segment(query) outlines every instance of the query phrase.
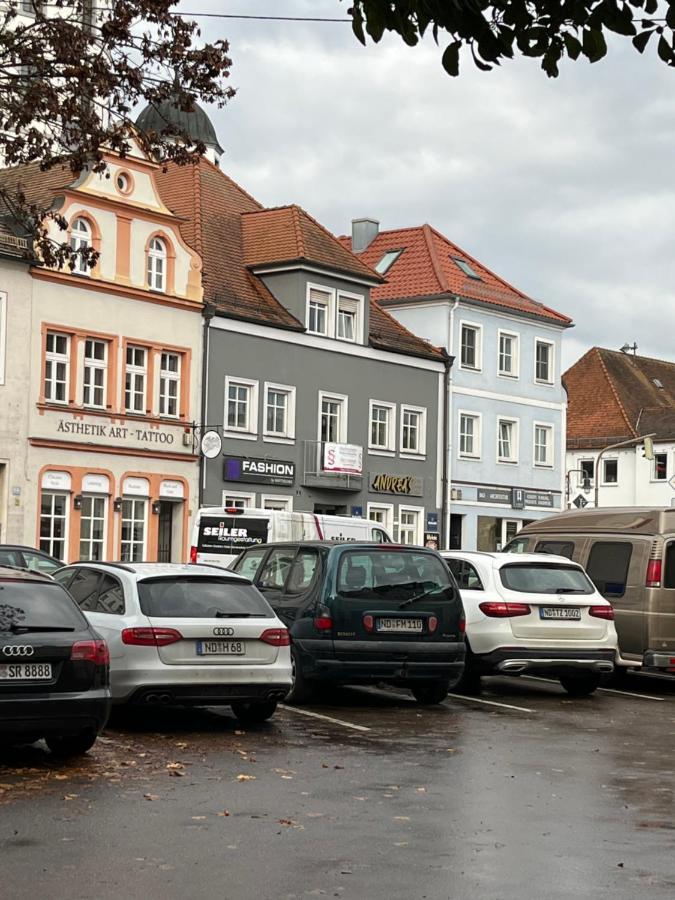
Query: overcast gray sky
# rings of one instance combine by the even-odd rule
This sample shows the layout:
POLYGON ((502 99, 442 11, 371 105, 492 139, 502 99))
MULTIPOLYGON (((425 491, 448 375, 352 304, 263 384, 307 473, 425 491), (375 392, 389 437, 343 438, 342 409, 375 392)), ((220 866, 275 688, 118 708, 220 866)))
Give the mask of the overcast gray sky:
MULTIPOLYGON (((672 335, 675 330, 674 278, 675 210, 672 161, 675 153, 675 72, 655 59, 651 46, 642 58, 629 46, 614 42, 608 59, 592 66, 582 61, 563 63, 561 77, 550 81, 535 61, 519 61, 482 74, 464 57, 460 78, 452 79, 440 68, 440 50, 432 43, 410 49, 394 36, 363 49, 347 25, 200 19, 205 38, 228 37, 234 64, 230 81, 239 93, 223 110, 210 110, 226 153, 221 167, 267 206, 298 202, 335 233, 345 233, 353 217, 374 216, 384 229, 429 222, 506 279, 535 298, 573 317, 576 326, 565 337, 564 366, 568 366, 593 344, 617 349, 626 341, 637 341, 641 354, 674 359, 672 335)), ((338 0, 182 0, 184 11, 257 14, 343 16, 350 3, 338 0)))

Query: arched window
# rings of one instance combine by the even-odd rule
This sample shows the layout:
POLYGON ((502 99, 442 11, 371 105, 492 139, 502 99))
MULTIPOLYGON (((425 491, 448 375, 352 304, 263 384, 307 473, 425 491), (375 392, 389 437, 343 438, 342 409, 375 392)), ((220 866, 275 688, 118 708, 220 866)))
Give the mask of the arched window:
POLYGON ((89 275, 90 271, 86 257, 82 255, 81 251, 85 251, 92 246, 92 230, 90 224, 86 219, 79 217, 73 221, 71 228, 71 237, 70 241, 71 247, 74 251, 78 252, 75 262, 74 267, 72 271, 79 274, 89 275))
POLYGON ((148 287, 152 290, 164 292, 166 289, 167 253, 167 248, 165 242, 160 238, 156 237, 149 243, 147 263, 147 279, 148 287))

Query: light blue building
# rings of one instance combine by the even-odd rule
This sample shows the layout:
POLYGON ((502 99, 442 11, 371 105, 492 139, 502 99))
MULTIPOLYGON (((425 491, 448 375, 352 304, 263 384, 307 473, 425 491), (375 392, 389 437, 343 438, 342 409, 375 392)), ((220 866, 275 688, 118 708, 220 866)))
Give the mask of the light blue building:
POLYGON ((388 280, 373 291, 374 298, 412 332, 447 350, 454 359, 451 378, 449 427, 445 436, 447 459, 446 485, 450 491, 449 519, 444 530, 451 548, 494 550, 503 546, 524 524, 563 509, 566 423, 566 396, 561 381, 561 341, 564 330, 572 325, 570 319, 519 292, 428 225, 382 232, 373 219, 353 222, 352 247, 361 257, 388 280))

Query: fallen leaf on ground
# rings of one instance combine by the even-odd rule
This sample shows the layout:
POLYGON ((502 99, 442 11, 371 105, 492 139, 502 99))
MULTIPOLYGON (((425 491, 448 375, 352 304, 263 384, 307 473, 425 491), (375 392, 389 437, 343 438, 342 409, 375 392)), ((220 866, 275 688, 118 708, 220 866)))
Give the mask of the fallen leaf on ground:
POLYGON ((243 774, 239 774, 236 779, 236 780, 240 782, 251 781, 256 779, 256 776, 252 775, 243 774))
POLYGON ((155 801, 160 799, 158 795, 150 794, 148 793, 143 795, 145 800, 151 801, 155 801))
POLYGON ((230 816, 230 814, 228 810, 224 810, 217 813, 217 815, 221 817, 226 817, 230 816))
POLYGON ((206 818, 206 816, 192 816, 191 819, 197 821, 205 820, 206 818))
POLYGON ((410 821, 410 817, 404 816, 395 816, 394 819, 396 821, 410 821))

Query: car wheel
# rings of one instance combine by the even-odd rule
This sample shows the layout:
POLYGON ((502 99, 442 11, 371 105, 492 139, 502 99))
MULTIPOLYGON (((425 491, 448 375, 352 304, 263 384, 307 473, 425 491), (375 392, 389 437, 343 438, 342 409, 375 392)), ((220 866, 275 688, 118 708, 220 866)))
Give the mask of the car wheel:
POLYGON ((593 673, 584 673, 586 674, 560 676, 560 682, 565 691, 571 696, 576 697, 583 697, 591 695, 598 687, 600 683, 600 675, 593 673))
POLYGON ((304 676, 298 651, 293 646, 291 649, 293 683, 291 689, 284 700, 293 704, 302 704, 310 701, 315 692, 314 684, 304 676))
POLYGON ((441 703, 447 697, 449 689, 449 681, 430 681, 421 683, 411 687, 411 690, 416 700, 423 705, 433 705, 441 703))
POLYGON ((277 701, 240 701, 232 703, 232 711, 242 724, 249 725, 261 723, 268 720, 274 713, 277 707, 277 701))
POLYGON ((59 757, 66 757, 82 755, 88 752, 92 747, 96 741, 97 735, 93 732, 88 731, 77 735, 53 737, 48 737, 45 739, 48 747, 52 754, 59 757))

